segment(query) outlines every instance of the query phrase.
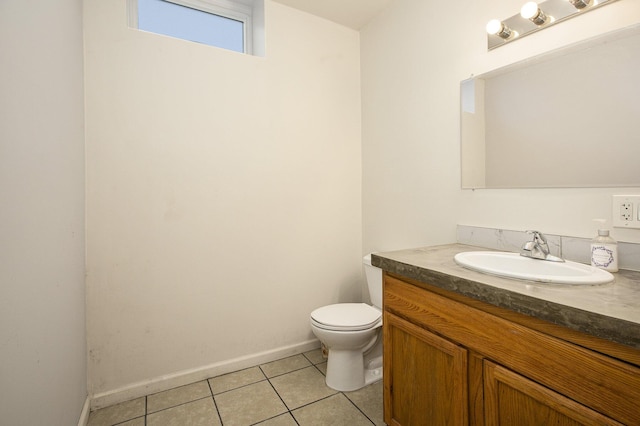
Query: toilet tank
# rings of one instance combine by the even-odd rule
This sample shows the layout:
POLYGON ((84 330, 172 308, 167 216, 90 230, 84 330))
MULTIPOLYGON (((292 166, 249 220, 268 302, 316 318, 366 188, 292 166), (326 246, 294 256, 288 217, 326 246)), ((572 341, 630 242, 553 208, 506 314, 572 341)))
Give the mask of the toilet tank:
POLYGON ((363 259, 363 262, 365 271, 365 275, 368 287, 371 303, 376 307, 382 310, 382 301, 383 295, 382 284, 383 280, 382 275, 382 269, 372 266, 371 261, 371 254, 367 254, 363 259))

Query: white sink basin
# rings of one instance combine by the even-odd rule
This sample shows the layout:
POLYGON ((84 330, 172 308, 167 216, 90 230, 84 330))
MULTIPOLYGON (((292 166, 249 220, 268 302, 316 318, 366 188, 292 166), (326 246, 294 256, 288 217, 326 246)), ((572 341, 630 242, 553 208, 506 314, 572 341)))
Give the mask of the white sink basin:
POLYGON ((581 285, 593 285, 611 282, 615 279, 611 273, 591 266, 569 261, 561 262, 556 262, 534 259, 522 256, 517 253, 481 251, 457 253, 454 258, 455 262, 462 266, 480 272, 505 277, 560 284, 581 285))

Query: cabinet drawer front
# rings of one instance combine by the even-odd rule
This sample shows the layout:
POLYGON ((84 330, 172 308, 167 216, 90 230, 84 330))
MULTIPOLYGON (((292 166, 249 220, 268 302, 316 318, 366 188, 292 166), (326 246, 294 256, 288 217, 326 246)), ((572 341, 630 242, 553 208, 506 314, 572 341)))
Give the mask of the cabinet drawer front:
POLYGON ((385 309, 460 344, 500 364, 599 412, 626 424, 640 425, 640 369, 512 322, 412 285, 387 275, 385 279, 384 305, 385 309))

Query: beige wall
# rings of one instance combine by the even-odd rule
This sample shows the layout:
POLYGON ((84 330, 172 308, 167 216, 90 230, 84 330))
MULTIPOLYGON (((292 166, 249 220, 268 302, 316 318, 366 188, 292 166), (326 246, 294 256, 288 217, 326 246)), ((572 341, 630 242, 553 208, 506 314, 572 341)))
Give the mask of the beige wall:
MULTIPOLYGON (((385 14, 379 16, 361 31, 362 55, 361 59, 363 103, 363 251, 383 250, 455 241, 455 224, 461 224, 521 230, 534 228, 549 233, 586 237, 596 234, 592 219, 598 217, 611 218, 611 194, 640 193, 640 188, 606 189, 460 190, 459 127, 459 82, 464 79, 592 36, 640 22, 640 1, 622 0, 555 26, 490 52, 486 50, 485 23, 493 17, 506 18, 518 13, 522 0, 501 0, 430 2, 414 0, 397 0, 385 14)), ((614 229, 613 236, 621 240, 640 243, 640 231, 614 229)))
POLYGON ((82 2, 77 0, 23 2, 19 0, 2 0, 0 4, 0 48, 2 65, 0 69, 0 423, 4 425, 77 425, 87 395, 86 372, 84 258, 84 192, 82 2))
POLYGON ((239 362, 249 356, 314 341, 308 321, 312 309, 333 302, 359 300, 361 285, 361 169, 359 33, 273 2, 266 1, 266 58, 254 57, 126 28, 125 1, 85 1, 87 152, 87 296, 90 394, 104 394, 157 380, 163 376, 220 364, 239 362))

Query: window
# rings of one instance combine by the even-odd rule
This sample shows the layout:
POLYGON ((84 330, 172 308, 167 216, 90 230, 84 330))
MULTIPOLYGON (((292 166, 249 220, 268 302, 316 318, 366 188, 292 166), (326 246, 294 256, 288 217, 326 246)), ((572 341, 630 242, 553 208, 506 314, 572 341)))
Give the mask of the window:
POLYGON ((200 43, 244 53, 252 53, 253 35, 253 0, 129 0, 129 16, 130 26, 141 30, 200 43))

